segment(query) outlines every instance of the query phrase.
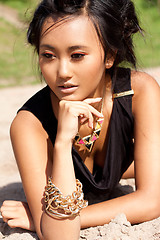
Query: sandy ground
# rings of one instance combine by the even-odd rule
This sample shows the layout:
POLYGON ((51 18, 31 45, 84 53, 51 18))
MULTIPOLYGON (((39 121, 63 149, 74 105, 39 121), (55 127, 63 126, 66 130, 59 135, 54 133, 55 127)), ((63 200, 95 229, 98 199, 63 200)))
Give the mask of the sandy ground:
MULTIPOLYGON (((25 200, 22 186, 12 150, 9 138, 9 127, 11 122, 15 115, 18 108, 22 106, 25 101, 42 87, 40 84, 35 86, 26 86, 3 89, 0 90, 0 109, 1 113, 0 120, 0 206, 5 199, 25 200)), ((121 213, 107 225, 94 228, 92 228, 81 231, 80 239, 97 240, 107 239, 108 240, 152 240, 150 239, 156 240, 160 239, 160 218, 156 219, 152 221, 137 225, 132 226, 127 220, 124 214, 121 213)), ((38 239, 35 233, 31 233, 21 229, 11 229, 3 222, 0 216, 0 239, 10 239, 14 240, 31 239, 38 239)), ((126 194, 134 190, 134 181, 133 179, 126 181, 123 180, 115 192, 115 196, 126 194)), ((160 84, 160 68, 155 69, 148 69, 147 71, 154 76, 160 84)))

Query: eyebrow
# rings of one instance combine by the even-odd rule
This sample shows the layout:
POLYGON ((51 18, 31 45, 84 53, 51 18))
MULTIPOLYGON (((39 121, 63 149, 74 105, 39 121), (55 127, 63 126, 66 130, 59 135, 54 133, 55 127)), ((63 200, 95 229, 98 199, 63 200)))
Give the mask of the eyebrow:
POLYGON ((88 47, 83 45, 77 45, 69 47, 69 50, 72 51, 79 49, 88 49, 88 47))
POLYGON ((56 49, 52 46, 48 44, 44 44, 40 45, 40 48, 47 48, 55 50, 56 49))
MULTIPOLYGON (((68 48, 69 51, 73 51, 79 49, 88 49, 88 47, 83 45, 74 45, 76 46, 72 46, 68 48)), ((56 50, 54 49, 56 48, 51 45, 47 44, 44 44, 40 45, 40 48, 48 48, 52 50, 56 50)))

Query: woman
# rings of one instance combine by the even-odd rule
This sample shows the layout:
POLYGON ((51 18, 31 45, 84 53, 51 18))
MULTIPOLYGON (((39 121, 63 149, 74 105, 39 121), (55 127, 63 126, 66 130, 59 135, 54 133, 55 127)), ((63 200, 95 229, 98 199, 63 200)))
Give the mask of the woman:
POLYGON ((28 204, 19 202, 9 201, 4 202, 1 210, 4 221, 11 227, 19 227, 36 231, 40 239, 78 239, 80 228, 106 224, 119 213, 124 212, 131 223, 138 223, 150 220, 160 215, 160 117, 160 92, 158 84, 147 74, 125 68, 120 68, 119 64, 126 62, 136 66, 136 61, 133 49, 132 38, 133 34, 142 31, 138 22, 133 4, 130 0, 99 0, 69 1, 43 0, 36 10, 28 31, 28 42, 34 46, 38 54, 40 69, 47 86, 30 99, 19 111, 11 126, 11 139, 16 159, 21 176, 28 204), (127 195, 110 200, 111 193, 122 177, 135 177, 136 183, 136 191, 127 195), (84 200, 80 184, 83 183, 84 200), (63 196, 69 195, 68 200, 63 196))

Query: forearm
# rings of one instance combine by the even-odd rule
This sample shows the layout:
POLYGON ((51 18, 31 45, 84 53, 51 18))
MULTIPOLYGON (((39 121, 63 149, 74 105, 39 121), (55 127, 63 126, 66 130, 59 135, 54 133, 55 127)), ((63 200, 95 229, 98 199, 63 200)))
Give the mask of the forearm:
POLYGON ((99 225, 103 225, 110 222, 116 215, 120 213, 124 213, 129 221, 133 224, 151 220, 159 216, 159 212, 157 211, 156 206, 154 199, 153 197, 151 200, 151 195, 146 193, 146 194, 140 191, 138 193, 138 191, 133 193, 117 198, 100 203, 88 206, 87 208, 82 210, 81 213, 81 228, 93 227, 99 225))
POLYGON ((65 195, 72 194, 75 189, 76 186, 75 181, 75 176, 73 163, 72 156, 72 142, 71 140, 67 140, 63 141, 61 138, 57 138, 55 144, 53 158, 52 176, 52 180, 55 185, 60 189, 64 196, 65 195))
MULTIPOLYGON (((52 182, 56 185, 54 186, 58 187, 64 196, 69 195, 71 195, 76 188, 75 176, 71 152, 72 148, 72 142, 70 141, 63 141, 57 138, 55 143, 53 157, 52 179, 52 182)), ((44 212, 42 218, 42 233, 45 239, 49 240, 50 239, 54 240, 53 239, 53 235, 55 240, 62 239, 70 239, 68 240, 75 239, 79 239, 80 225, 80 218, 79 216, 63 220, 59 220, 51 217, 47 215, 48 214, 44 212)))

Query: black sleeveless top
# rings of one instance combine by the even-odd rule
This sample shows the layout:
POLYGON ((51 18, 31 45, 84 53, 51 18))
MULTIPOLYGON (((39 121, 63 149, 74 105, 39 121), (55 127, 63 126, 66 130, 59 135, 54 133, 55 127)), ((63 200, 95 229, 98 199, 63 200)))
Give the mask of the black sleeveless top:
MULTIPOLYGON (((72 147, 72 154, 74 166, 76 177, 82 182, 83 186, 83 190, 85 195, 85 199, 88 199, 89 204, 98 202, 103 201, 109 199, 112 191, 117 185, 122 176, 122 175, 132 162, 133 160, 133 132, 134 124, 132 112, 132 94, 130 95, 122 96, 114 98, 112 111, 109 128, 108 143, 106 151, 106 156, 104 166, 103 168, 94 165, 93 173, 91 174, 87 167, 86 167, 78 153, 74 147, 72 147)), ((54 115, 52 108, 50 96, 50 88, 46 86, 27 101, 19 111, 24 110, 30 111, 32 113, 38 118, 49 137, 53 145, 54 145, 57 129, 57 121, 54 115)), ((117 72, 115 84, 114 89, 114 93, 120 93, 131 90, 130 69, 119 68, 117 72)))

